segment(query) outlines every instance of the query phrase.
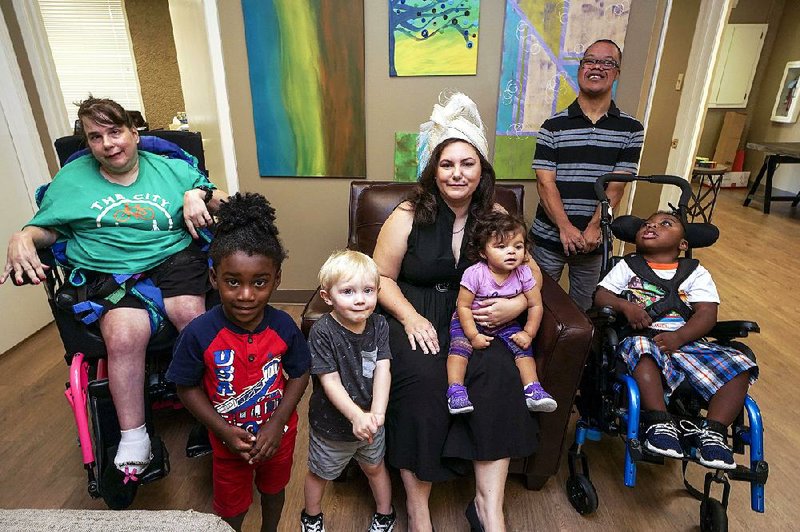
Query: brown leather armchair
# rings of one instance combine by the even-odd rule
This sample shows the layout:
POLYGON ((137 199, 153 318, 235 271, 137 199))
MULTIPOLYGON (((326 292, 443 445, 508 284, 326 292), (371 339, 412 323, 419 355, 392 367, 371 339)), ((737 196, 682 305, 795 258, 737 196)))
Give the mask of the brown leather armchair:
MULTIPOLYGON (((540 414, 540 435, 539 448, 535 454, 526 458, 513 460, 509 472, 524 475, 527 488, 537 490, 544 486, 548 478, 558 471, 571 410, 593 334, 592 324, 554 280, 545 275, 542 288, 542 295, 544 310, 542 322, 534 346, 538 373, 545 389, 557 400, 559 407, 554 413, 540 414)), ((366 180, 352 182, 349 209, 349 227, 347 247, 372 255, 380 228, 391 212, 411 191, 414 184, 366 180)), ((523 213, 524 188, 517 184, 499 184, 496 189, 496 201, 512 213, 523 213)), ((317 291, 303 310, 301 328, 306 335, 315 321, 330 310, 317 291)))

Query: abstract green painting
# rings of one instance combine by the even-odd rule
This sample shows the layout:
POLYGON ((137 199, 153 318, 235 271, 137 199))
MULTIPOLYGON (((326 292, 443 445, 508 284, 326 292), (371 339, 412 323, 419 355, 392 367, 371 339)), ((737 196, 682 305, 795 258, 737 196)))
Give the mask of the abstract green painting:
POLYGON ((395 132, 395 139, 394 170, 394 181, 403 182, 413 182, 417 181, 417 167, 416 144, 419 133, 395 132))

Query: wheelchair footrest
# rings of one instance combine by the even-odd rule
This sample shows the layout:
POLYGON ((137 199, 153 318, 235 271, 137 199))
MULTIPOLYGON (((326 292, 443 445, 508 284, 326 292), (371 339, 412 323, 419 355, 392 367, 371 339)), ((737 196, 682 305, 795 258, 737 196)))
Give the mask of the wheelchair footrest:
POLYGON ((764 484, 767 482, 769 471, 769 467, 766 461, 757 461, 754 469, 749 468, 742 465, 737 465, 736 469, 726 472, 731 480, 740 481, 754 482, 758 484, 764 484))
POLYGON ((151 436, 151 450, 153 458, 141 478, 141 483, 146 484, 164 478, 169 472, 170 468, 168 452, 164 443, 158 436, 151 436))
POLYGON ((186 456, 189 458, 195 458, 203 456, 212 452, 211 445, 207 429, 204 425, 198 423, 194 425, 189 434, 186 445, 186 456))
POLYGON ((661 465, 665 464, 665 457, 661 455, 655 454, 645 450, 642 450, 639 461, 644 462, 661 465))

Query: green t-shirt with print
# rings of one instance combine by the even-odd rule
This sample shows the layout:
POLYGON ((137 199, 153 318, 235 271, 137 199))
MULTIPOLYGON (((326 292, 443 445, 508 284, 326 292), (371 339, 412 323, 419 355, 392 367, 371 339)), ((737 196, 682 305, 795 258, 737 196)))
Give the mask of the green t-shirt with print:
POLYGON ((58 172, 46 192, 39 210, 27 225, 50 228, 67 238, 66 256, 72 266, 105 273, 139 273, 158 265, 170 256, 186 248, 191 243, 191 236, 186 230, 183 220, 183 196, 186 191, 201 185, 213 187, 204 175, 183 160, 167 158, 139 150, 139 173, 135 183, 125 186, 110 182, 101 175, 98 161, 91 155, 82 156, 68 164, 58 172))

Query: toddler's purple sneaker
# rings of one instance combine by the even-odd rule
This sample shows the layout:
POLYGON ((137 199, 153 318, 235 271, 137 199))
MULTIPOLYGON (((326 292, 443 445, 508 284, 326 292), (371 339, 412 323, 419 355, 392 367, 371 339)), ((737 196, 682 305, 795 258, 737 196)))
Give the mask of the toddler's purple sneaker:
POLYGON ((472 412, 474 408, 471 402, 470 402, 466 388, 460 384, 454 383, 449 386, 447 392, 448 409, 451 414, 459 414, 472 412))
POLYGON ((535 412, 553 412, 557 407, 557 402, 553 399, 551 395, 544 391, 539 381, 531 383, 524 388, 524 393, 528 410, 535 412))

